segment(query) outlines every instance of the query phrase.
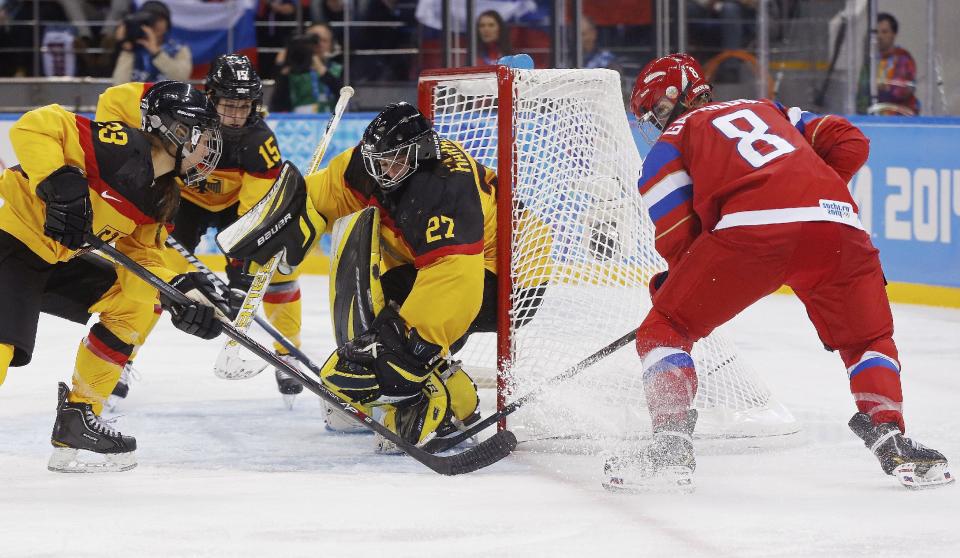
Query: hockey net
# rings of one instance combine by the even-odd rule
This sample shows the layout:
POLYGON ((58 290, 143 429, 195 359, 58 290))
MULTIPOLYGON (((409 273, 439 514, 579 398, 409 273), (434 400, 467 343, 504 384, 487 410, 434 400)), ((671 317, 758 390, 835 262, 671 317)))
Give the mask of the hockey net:
MULTIPOLYGON (((441 136, 460 142, 479 162, 497 171, 499 287, 500 301, 498 334, 475 334, 456 356, 482 386, 497 377, 498 406, 537 387, 639 325, 650 306, 647 282, 666 265, 654 249, 654 230, 636 186, 641 163, 625 112, 618 73, 608 70, 517 70, 500 66, 429 71, 420 75, 419 103, 441 136)), ((573 451, 596 446, 582 441, 628 440, 649 433, 649 419, 643 394, 641 362, 632 343, 543 394, 509 417, 508 424, 521 440, 542 442, 573 451)), ((702 438, 748 438, 782 436, 799 431, 798 424, 719 331, 696 344, 693 352, 700 383, 695 405, 701 412, 696 435, 702 438)))

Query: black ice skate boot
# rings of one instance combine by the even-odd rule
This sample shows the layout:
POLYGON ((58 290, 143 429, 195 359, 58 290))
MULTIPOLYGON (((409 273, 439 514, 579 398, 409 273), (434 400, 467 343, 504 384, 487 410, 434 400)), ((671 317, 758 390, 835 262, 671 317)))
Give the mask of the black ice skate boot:
POLYGON ((652 442, 638 451, 608 458, 604 465, 604 488, 614 491, 637 492, 660 491, 693 492, 694 488, 693 477, 696 465, 692 436, 697 420, 697 411, 693 408, 687 412, 685 418, 673 424, 666 424, 654 431, 652 442))
POLYGON ((851 419, 848 424, 852 431, 864 441, 866 447, 877 457, 884 472, 895 477, 906 487, 912 489, 931 488, 951 483, 954 479, 950 473, 946 457, 938 451, 926 447, 903 435, 895 423, 884 423, 874 426, 871 419, 866 413, 856 413, 851 419))
MULTIPOLYGON (((282 394, 284 402, 288 410, 292 410, 296 395, 300 394, 303 390, 303 385, 298 381, 288 372, 279 368, 275 368, 275 375, 279 392, 282 394)), ((278 353, 278 357, 285 362, 296 369, 301 370, 298 360, 292 355, 278 353)))
POLYGON ((124 471, 134 468, 137 464, 135 455, 136 441, 134 437, 125 436, 109 427, 94 413, 89 403, 72 403, 67 401, 69 390, 65 383, 60 382, 58 390, 57 415, 51 438, 51 442, 55 449, 48 463, 48 469, 57 472, 115 472, 124 471), (98 462, 84 462, 78 455, 78 451, 85 451, 103 455, 105 460, 98 462))

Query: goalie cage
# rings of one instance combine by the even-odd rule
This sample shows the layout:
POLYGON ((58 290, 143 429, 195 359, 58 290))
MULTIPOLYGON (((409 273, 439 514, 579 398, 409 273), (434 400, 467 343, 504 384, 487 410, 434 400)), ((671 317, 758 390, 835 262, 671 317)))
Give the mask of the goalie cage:
MULTIPOLYGON (((456 356, 481 386, 496 384, 498 408, 531 390, 640 324, 650 305, 647 284, 652 275, 666 266, 654 249, 654 230, 636 186, 641 163, 625 112, 618 72, 604 69, 519 70, 501 66, 425 71, 419 78, 418 102, 441 136, 460 142, 479 162, 497 171, 499 301, 498 334, 475 334, 456 356), (534 317, 518 328, 514 322, 535 307, 534 317)), ((649 434, 649 419, 643 394, 641 362, 632 344, 589 367, 577 377, 557 385, 507 418, 509 427, 528 448, 573 452, 592 451, 649 434)), ((694 404, 701 414, 696 433, 699 438, 767 440, 799 432, 798 423, 718 331, 693 348, 700 387, 694 404)))

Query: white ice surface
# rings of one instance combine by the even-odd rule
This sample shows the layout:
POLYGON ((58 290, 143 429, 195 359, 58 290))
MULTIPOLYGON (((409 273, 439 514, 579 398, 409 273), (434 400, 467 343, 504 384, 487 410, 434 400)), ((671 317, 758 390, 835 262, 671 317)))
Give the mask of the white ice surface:
MULTIPOLYGON (((626 496, 606 493, 599 485, 600 460, 596 457, 544 455, 520 452, 485 470, 460 477, 440 477, 407 457, 373 455, 371 436, 339 436, 324 431, 316 398, 306 391, 291 412, 284 410, 271 373, 234 383, 215 378, 210 369, 221 342, 205 342, 174 330, 165 317, 135 363, 143 378, 133 385, 117 427, 138 438, 140 467, 124 474, 66 475, 46 471, 57 381, 69 381, 76 347, 86 328, 44 315, 32 365, 12 370, 0 391, 0 556, 343 556, 356 553, 389 556, 852 556, 955 556, 960 546, 960 487, 910 493, 880 471, 877 462, 845 426, 854 409, 840 358, 823 351, 801 307, 792 297, 772 296, 735 319, 731 332, 745 355, 804 426, 802 445, 758 453, 699 456, 695 494, 626 496)), ((903 373, 908 434, 960 460, 960 428, 956 422, 960 377, 960 311, 900 305, 894 309, 903 373)), ((332 348, 324 277, 304 279, 305 348, 318 361, 332 348)))

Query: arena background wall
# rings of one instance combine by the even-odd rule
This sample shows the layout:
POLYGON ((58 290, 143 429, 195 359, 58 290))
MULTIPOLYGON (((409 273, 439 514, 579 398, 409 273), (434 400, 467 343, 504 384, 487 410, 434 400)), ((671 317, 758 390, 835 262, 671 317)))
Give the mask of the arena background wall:
MULTIPOLYGON (((871 154, 866 166, 851 180, 851 188, 860 208, 861 219, 880 251, 889 284, 888 291, 893 301, 960 307, 960 161, 952 153, 960 143, 960 118, 923 117, 919 118, 858 116, 849 118, 871 139, 871 154)), ((322 115, 285 115, 270 115, 268 122, 275 132, 283 155, 301 169, 307 166, 328 119, 322 115)), ((327 159, 357 143, 374 113, 351 113, 343 118, 326 155, 327 159)), ((308 259, 305 271, 309 273, 327 273, 329 238, 324 238, 316 255, 308 259)), ((213 267, 222 267, 222 258, 217 255, 212 230, 199 249, 213 267)), ((0 141, 0 170, 17 163, 8 141, 0 141)), ((0 114, 0 137, 7 138, 9 129, 19 114, 0 114)), ((635 131, 636 145, 644 155, 649 147, 635 131)))

